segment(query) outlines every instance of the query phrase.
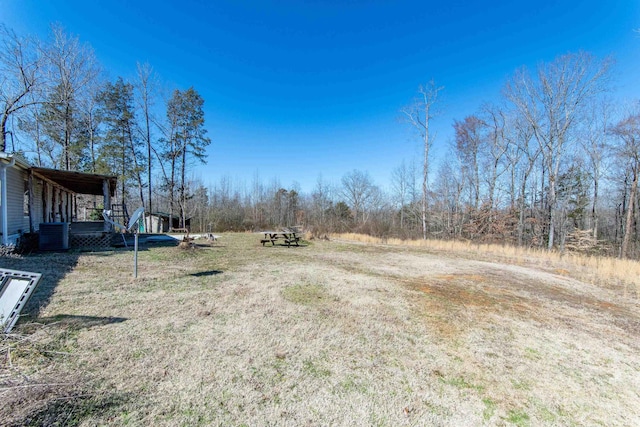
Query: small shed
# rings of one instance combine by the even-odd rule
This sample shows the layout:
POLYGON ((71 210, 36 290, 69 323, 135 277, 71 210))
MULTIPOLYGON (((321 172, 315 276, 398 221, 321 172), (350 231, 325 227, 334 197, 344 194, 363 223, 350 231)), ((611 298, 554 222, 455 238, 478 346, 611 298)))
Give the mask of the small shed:
MULTIPOLYGON (((151 224, 151 229, 146 232, 153 233, 164 233, 169 232, 173 229, 177 229, 181 228, 181 218, 177 215, 171 215, 167 213, 161 212, 156 212, 152 213, 146 213, 146 219, 145 224, 151 224)), ((190 229, 190 218, 186 218, 186 225, 185 223, 187 229, 190 229)))

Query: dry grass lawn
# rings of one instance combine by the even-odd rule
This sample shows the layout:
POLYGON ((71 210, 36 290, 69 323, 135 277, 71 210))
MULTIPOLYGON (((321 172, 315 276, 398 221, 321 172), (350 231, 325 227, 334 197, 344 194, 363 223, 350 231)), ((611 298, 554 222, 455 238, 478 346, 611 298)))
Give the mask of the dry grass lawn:
POLYGON ((637 287, 582 281, 588 267, 574 268, 559 259, 493 257, 485 253, 440 251, 418 246, 367 244, 336 240, 307 242, 301 247, 262 247, 256 234, 225 234, 218 243, 191 250, 150 245, 139 253, 139 279, 132 279, 132 251, 124 250, 98 253, 40 254, 22 258, 1 258, 2 267, 45 273, 44 279, 28 306, 30 312, 0 344, 0 421, 2 425, 304 426, 547 425, 640 425, 640 306, 637 287))

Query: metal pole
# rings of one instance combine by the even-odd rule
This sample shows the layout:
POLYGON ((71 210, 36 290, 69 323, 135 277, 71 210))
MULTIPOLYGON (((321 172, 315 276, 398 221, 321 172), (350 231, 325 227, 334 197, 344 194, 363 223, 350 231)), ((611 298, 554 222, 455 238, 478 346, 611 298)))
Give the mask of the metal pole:
POLYGON ((137 261, 138 249, 138 233, 136 232, 134 236, 134 278, 137 278, 137 267, 138 259, 137 261))

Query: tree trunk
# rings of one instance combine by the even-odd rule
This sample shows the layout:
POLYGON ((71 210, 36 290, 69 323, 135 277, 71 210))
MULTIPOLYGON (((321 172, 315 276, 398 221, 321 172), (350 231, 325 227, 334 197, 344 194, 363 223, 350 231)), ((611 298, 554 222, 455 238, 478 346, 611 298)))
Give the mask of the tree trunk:
POLYGON ((427 205, 428 185, 428 170, 429 140, 429 123, 428 119, 429 115, 429 107, 427 104, 426 109, 426 114, 424 140, 424 150, 423 171, 422 194, 422 198, 421 215, 423 236, 423 240, 427 240, 427 211, 428 203, 427 205))
POLYGON ((598 215, 597 211, 598 193, 598 179, 594 179, 594 190, 593 195, 592 214, 593 236, 593 238, 597 240, 598 236, 598 215))
POLYGON ((523 178, 522 182, 519 206, 519 216, 517 232, 518 246, 522 246, 523 242, 524 227, 524 223, 526 203, 526 192, 527 178, 526 174, 523 178))
POLYGON ((187 136, 186 134, 183 136, 184 140, 184 145, 182 148, 182 153, 181 176, 180 195, 181 227, 186 229, 186 187, 185 189, 186 181, 186 166, 187 136))
POLYGON ((124 129, 122 129, 122 149, 121 156, 122 156, 121 160, 122 170, 121 168, 122 180, 121 186, 122 190, 121 199, 121 204, 124 212, 125 200, 125 191, 126 187, 125 184, 126 178, 125 180, 126 168, 126 147, 125 143, 126 139, 124 129))
POLYGON ((65 166, 65 170, 71 170, 70 153, 71 137, 71 130, 70 107, 68 103, 65 106, 65 127, 64 146, 65 166))
POLYGON ((130 128, 128 132, 129 136, 129 145, 132 153, 132 157, 135 169, 135 175, 138 186, 139 194, 141 205, 143 207, 145 206, 144 193, 143 189, 143 185, 140 168, 137 157, 135 147, 133 140, 131 129, 130 128))
POLYGON ((7 131, 6 130, 6 125, 8 117, 8 112, 5 112, 0 120, 0 152, 6 152, 6 135, 7 131))
POLYGON ((95 134, 93 124, 94 119, 93 114, 89 111, 89 139, 91 159, 91 169, 92 173, 96 173, 96 163, 95 142, 95 134))
POLYGON ((549 222, 548 239, 548 245, 547 249, 550 250, 553 248, 555 231, 556 213, 556 199, 555 176, 550 169, 548 180, 549 180, 548 199, 547 201, 548 205, 548 218, 549 222))
POLYGON ((627 258, 630 239, 632 233, 632 229, 635 205, 634 201, 635 202, 637 190, 638 174, 636 169, 633 174, 633 179, 630 192, 629 199, 627 210, 625 223, 625 227, 621 249, 620 254, 620 258, 627 258))
POLYGON ((480 187, 479 180, 480 182, 479 171, 479 165, 477 159, 477 151, 474 155, 474 159, 473 163, 474 169, 474 185, 473 183, 474 189, 474 207, 477 211, 480 205, 480 187))
MULTIPOLYGON (((177 155, 176 150, 174 144, 176 143, 172 141, 170 153, 171 157, 171 172, 169 184, 169 231, 173 226, 173 220, 175 200, 174 194, 175 188, 176 159, 177 155)), ((174 134, 171 138, 175 138, 174 134)))
MULTIPOLYGON (((152 210, 152 150, 150 136, 150 123, 149 118, 148 107, 145 102, 145 122, 146 126, 147 152, 148 156, 147 163, 148 191, 148 213, 151 214, 152 210)), ((148 218, 147 231, 151 230, 151 216, 149 214, 148 218)))

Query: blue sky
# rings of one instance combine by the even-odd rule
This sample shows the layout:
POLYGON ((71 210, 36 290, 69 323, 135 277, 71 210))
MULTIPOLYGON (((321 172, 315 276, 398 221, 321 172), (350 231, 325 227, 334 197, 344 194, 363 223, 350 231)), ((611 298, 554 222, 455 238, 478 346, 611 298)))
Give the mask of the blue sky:
POLYGON ((304 191, 312 190, 320 174, 325 182, 339 183, 342 176, 353 169, 368 171, 378 186, 387 187, 392 170, 402 162, 419 156, 421 145, 411 128, 401 120, 400 109, 411 102, 418 86, 433 79, 444 88, 433 128, 437 131, 433 161, 443 156, 453 136, 452 121, 474 113, 481 104, 496 99, 506 79, 521 65, 533 69, 540 61, 549 61, 564 53, 585 50, 601 57, 612 54, 616 60, 614 75, 617 96, 629 101, 640 97, 640 32, 640 1, 616 1, 455 1, 200 1, 85 1, 0 0, 0 21, 19 33, 46 37, 50 23, 57 22, 92 47, 110 77, 134 78, 137 62, 149 62, 169 89, 194 87, 205 99, 205 114, 211 142, 207 165, 196 170, 205 183, 215 183, 222 175, 249 184, 257 173, 265 182, 277 177, 284 188, 298 183, 304 191))

